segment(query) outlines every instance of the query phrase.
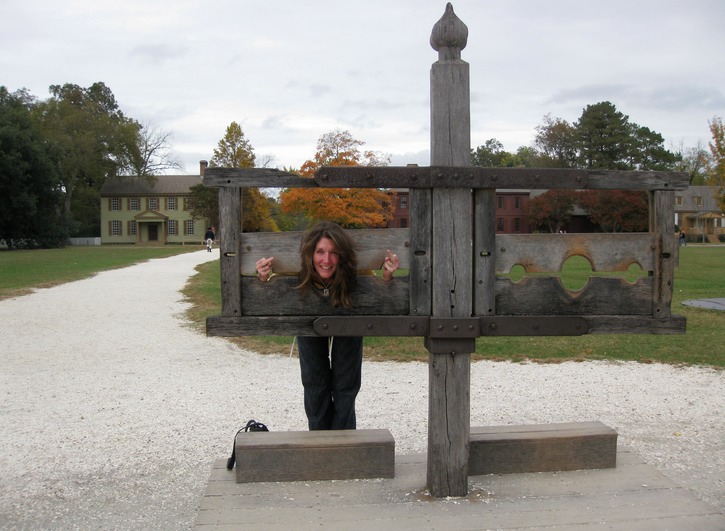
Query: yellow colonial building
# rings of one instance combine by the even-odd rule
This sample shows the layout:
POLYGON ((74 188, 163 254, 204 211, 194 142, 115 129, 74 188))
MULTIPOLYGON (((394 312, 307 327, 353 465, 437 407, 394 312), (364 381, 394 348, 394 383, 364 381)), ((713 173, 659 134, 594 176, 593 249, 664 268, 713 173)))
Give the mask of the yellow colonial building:
MULTIPOLYGON (((202 183, 202 175, 162 175, 154 177, 154 181, 136 177, 119 177, 108 179, 101 190, 101 244, 201 244, 209 223, 207 219, 193 219, 192 214, 194 206, 190 188, 202 183)), ((202 174, 206 165, 202 162, 201 166, 202 174)))

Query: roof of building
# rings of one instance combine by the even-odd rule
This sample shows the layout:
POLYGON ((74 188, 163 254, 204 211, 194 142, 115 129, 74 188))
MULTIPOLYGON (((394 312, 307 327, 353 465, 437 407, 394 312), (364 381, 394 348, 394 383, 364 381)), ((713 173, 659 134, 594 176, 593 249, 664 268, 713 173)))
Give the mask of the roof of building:
POLYGON ((154 177, 155 182, 151 182, 151 180, 134 176, 120 176, 107 179, 100 191, 100 196, 123 195, 121 196, 136 195, 165 195, 188 194, 191 187, 203 183, 202 176, 198 175, 159 175, 154 177))
POLYGON ((678 212, 687 211, 693 211, 698 212, 707 211, 720 212, 720 208, 717 202, 717 195, 719 191, 719 187, 715 186, 690 186, 686 189, 676 191, 676 196, 682 196, 682 205, 676 205, 674 209, 678 212), (701 198, 701 204, 697 205, 695 201, 696 196, 701 198))

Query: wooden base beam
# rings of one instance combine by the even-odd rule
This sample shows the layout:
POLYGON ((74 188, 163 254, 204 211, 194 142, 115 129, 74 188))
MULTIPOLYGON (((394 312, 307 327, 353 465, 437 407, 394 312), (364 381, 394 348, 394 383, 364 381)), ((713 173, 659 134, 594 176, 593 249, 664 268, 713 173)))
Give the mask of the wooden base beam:
POLYGON ((357 479, 376 478, 392 478, 395 474, 395 446, 392 434, 386 429, 367 430, 344 430, 265 432, 242 432, 237 435, 235 441, 236 465, 236 483, 357 479))
POLYGON ((471 427, 470 432, 469 467, 468 475, 521 473, 612 468, 616 467, 617 432, 599 421, 586 422, 484 427, 471 427))

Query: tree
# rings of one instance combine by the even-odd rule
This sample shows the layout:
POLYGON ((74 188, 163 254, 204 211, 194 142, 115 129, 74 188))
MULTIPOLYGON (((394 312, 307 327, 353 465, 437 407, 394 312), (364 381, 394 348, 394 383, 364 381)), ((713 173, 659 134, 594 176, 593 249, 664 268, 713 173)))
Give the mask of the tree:
POLYGON ((585 190, 578 192, 578 204, 587 211, 592 221, 600 226, 605 232, 639 232, 648 230, 648 196, 646 192, 639 192, 615 190, 585 190))
POLYGON ((712 185, 720 187, 717 199, 721 210, 725 213, 725 128, 721 118, 716 116, 709 122, 709 126, 712 136, 712 141, 708 144, 712 155, 711 176, 711 181, 712 185))
POLYGON ((550 113, 544 116, 544 123, 536 127, 537 132, 534 143, 541 154, 541 166, 545 167, 566 168, 576 168, 578 155, 577 132, 576 128, 564 120, 552 117, 550 113))
POLYGON ((507 155, 511 155, 505 151, 502 143, 494 138, 492 138, 487 140, 484 144, 471 151, 471 165, 483 167, 503 167, 503 163, 507 155))
POLYGON ((121 172, 130 175, 149 178, 171 169, 179 170, 183 167, 177 156, 172 150, 170 143, 171 133, 161 129, 151 124, 138 124, 135 148, 129 155, 129 160, 121 172))
POLYGON ((527 208, 529 219, 535 226, 539 227, 546 226, 550 233, 556 233, 565 228, 569 222, 573 213, 576 202, 576 192, 572 190, 549 190, 539 195, 530 199, 528 203, 527 208))
MULTIPOLYGON (((386 192, 382 190, 366 188, 346 188, 342 189, 322 188, 293 188, 283 191, 280 198, 283 213, 304 213, 311 221, 324 220, 335 222, 346 228, 375 227, 384 227, 393 218, 394 206, 386 192)), ((316 152, 312 160, 305 161, 299 172, 302 176, 313 177, 315 171, 323 166, 356 166, 360 165, 375 166, 386 165, 389 161, 389 156, 371 151, 364 151, 360 149, 364 142, 354 139, 348 131, 337 130, 323 135, 318 139, 316 152)))
POLYGON ((51 98, 35 107, 46 139, 58 154, 62 188, 64 196, 64 213, 71 223, 71 234, 99 235, 98 213, 91 221, 80 214, 88 209, 89 202, 97 207, 100 189, 107 178, 122 173, 136 148, 136 134, 138 126, 134 121, 126 118, 120 109, 111 90, 100 81, 87 88, 72 84, 50 86, 51 98))
POLYGON ((575 125, 576 133, 576 139, 579 155, 579 165, 588 169, 606 169, 610 170, 631 168, 630 159, 633 144, 632 131, 628 116, 618 111, 611 102, 601 102, 593 105, 588 105, 575 125))
POLYGON ((10 94, 4 86, 0 88, 0 238, 11 248, 30 246, 53 247, 64 246, 68 238, 68 226, 60 208, 61 200, 60 176, 58 170, 58 158, 44 138, 42 131, 35 120, 32 111, 37 102, 24 90, 10 94))
POLYGON ((681 143, 676 150, 678 160, 673 165, 672 170, 689 173, 689 185, 704 185, 709 177, 709 172, 712 165, 712 156, 700 141, 696 147, 686 147, 681 143))
MULTIPOLYGON (((232 122, 227 128, 224 136, 213 151, 213 156, 210 161, 210 167, 238 168, 253 168, 255 164, 255 155, 252 145, 246 138, 240 125, 236 122, 232 122)), ((267 199, 258 188, 244 188, 242 194, 242 229, 247 232, 270 231, 278 230, 273 220, 267 199)), ((204 197, 197 196, 195 202, 201 200, 204 204, 209 202, 208 193, 204 197)), ((209 219, 218 221, 218 211, 217 216, 209 219)))

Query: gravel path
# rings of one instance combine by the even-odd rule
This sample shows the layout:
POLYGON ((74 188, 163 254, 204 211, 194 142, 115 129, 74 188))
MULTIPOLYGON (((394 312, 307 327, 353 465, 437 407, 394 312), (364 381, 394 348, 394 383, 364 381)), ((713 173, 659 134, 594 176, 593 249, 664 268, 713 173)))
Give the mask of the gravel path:
MULTIPOLYGON (((261 356, 191 330, 180 317, 186 307, 179 292, 196 265, 219 256, 201 251, 145 263, 0 302, 0 320, 3 324, 0 381, 0 526, 4 529, 26 528, 183 529, 192 528, 213 459, 229 454, 236 429, 250 417, 265 422, 274 430, 305 430, 297 359, 286 356, 261 356)), ((471 425, 488 425, 599 420, 619 431, 619 442, 709 503, 725 510, 725 372, 701 368, 682 368, 653 364, 590 362, 551 364, 472 363, 471 425)), ((390 428, 399 454, 424 452, 427 438, 427 363, 365 362, 358 410, 359 428, 390 428)))

